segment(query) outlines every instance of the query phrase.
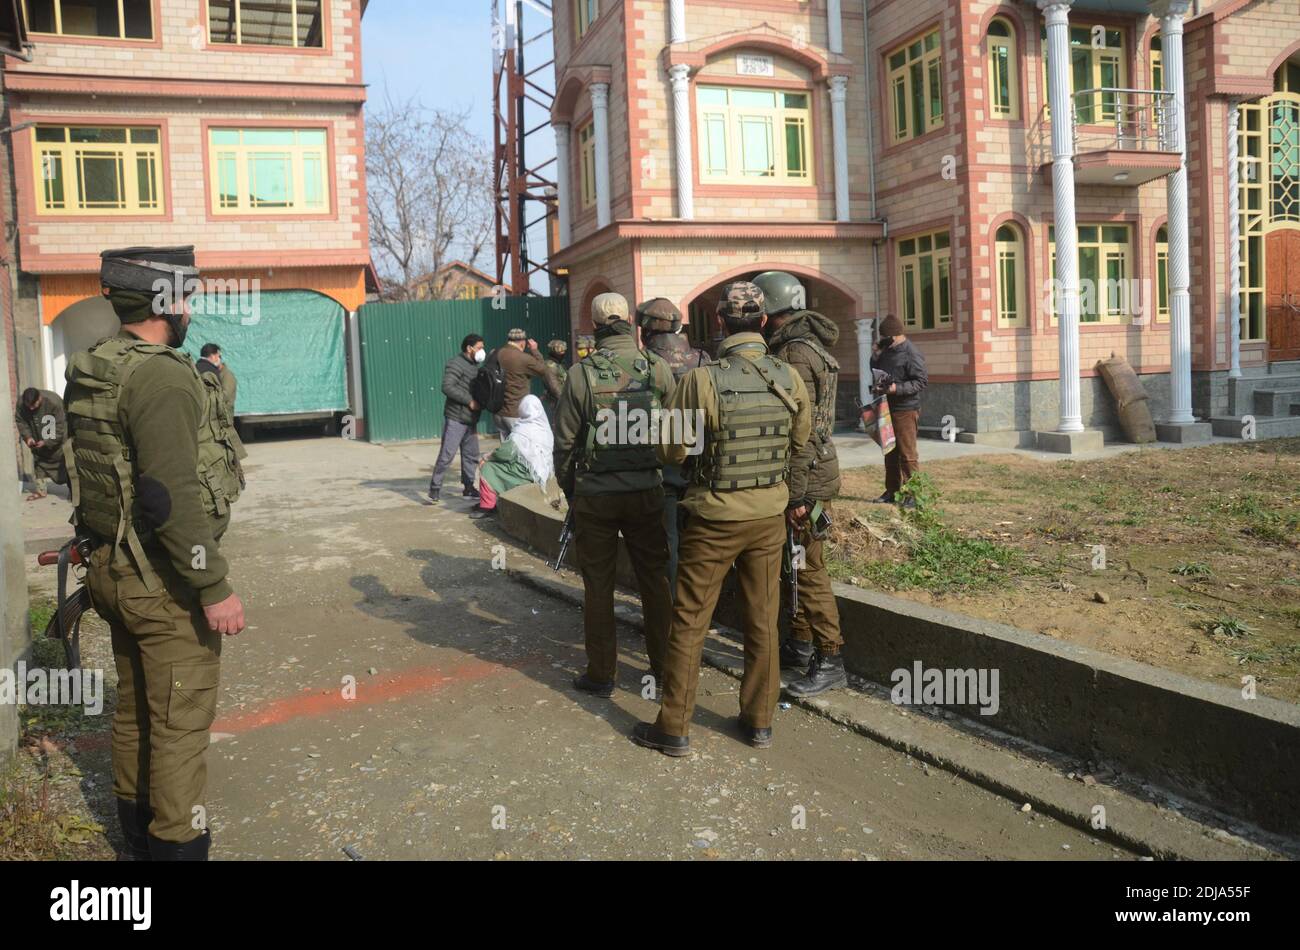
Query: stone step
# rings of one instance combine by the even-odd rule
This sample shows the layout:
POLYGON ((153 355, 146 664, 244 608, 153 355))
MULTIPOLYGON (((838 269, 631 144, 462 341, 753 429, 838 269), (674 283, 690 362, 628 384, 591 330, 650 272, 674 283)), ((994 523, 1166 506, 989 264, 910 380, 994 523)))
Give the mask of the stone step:
MULTIPOLYGON (((1300 415, 1289 415, 1280 417, 1266 417, 1256 416, 1254 424, 1256 440, 1300 436, 1300 415)), ((1240 416, 1223 416, 1211 418, 1214 436, 1227 438, 1242 439, 1245 426, 1240 416)))
POLYGON ((1300 388, 1288 389, 1268 389, 1255 389, 1253 396, 1255 415, 1268 417, 1285 416, 1290 415, 1292 406, 1300 400, 1300 388))

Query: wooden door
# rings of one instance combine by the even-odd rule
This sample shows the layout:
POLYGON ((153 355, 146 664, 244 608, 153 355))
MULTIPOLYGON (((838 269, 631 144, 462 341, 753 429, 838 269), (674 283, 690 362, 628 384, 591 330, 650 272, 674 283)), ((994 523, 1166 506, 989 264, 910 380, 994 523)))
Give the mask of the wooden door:
POLYGON ((1265 297, 1269 362, 1300 360, 1300 229, 1286 228, 1269 233, 1266 238, 1266 288, 1265 297))

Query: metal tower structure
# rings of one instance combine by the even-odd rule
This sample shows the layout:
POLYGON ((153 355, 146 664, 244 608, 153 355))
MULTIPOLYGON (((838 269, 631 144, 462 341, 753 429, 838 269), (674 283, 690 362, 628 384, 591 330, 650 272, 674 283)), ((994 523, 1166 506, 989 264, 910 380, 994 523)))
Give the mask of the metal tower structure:
POLYGON ((557 208, 556 183, 544 173, 555 164, 555 157, 530 167, 530 154, 540 151, 533 143, 537 133, 549 130, 551 109, 554 98, 554 59, 549 42, 553 30, 551 4, 542 0, 493 0, 494 90, 494 178, 496 234, 496 278, 499 284, 509 284, 515 294, 532 294, 534 277, 542 273, 553 279, 555 275, 548 266, 550 225, 557 208))

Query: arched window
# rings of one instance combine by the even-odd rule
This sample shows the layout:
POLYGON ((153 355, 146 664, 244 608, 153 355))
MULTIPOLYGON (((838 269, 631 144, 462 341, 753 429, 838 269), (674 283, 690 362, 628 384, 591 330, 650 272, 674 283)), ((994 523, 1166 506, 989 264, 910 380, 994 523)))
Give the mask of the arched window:
POLYGON ((1015 32, 1007 20, 1000 17, 991 22, 988 30, 987 49, 988 61, 990 116, 996 119, 1016 119, 1020 118, 1018 79, 1018 67, 1015 32))
POLYGON ((1157 323, 1167 323, 1169 319, 1168 286, 1168 232, 1166 226, 1162 226, 1157 230, 1155 242, 1156 264, 1156 313, 1155 318, 1157 323))
POLYGON ((997 326, 1002 327, 1028 327, 1024 242, 1020 229, 1015 224, 1004 224, 997 229, 995 240, 997 311, 997 326))

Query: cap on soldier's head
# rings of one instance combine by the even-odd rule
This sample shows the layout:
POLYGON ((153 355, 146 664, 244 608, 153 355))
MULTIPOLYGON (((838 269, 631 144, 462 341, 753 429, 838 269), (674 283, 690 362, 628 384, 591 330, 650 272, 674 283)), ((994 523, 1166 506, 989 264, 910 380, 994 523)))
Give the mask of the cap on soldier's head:
POLYGON ((559 339, 553 339, 548 344, 548 351, 560 355, 566 354, 568 349, 568 345, 566 341, 559 339))
POLYGON ((198 277, 193 245, 167 247, 133 247, 103 251, 101 255, 101 285, 108 290, 106 295, 123 323, 138 322, 172 309, 167 304, 185 300, 189 283, 198 277))
POLYGON ((802 284, 790 273, 779 271, 767 271, 755 277, 753 283, 762 290, 765 300, 765 311, 770 317, 790 311, 806 309, 805 292, 802 284))
POLYGON ((583 352, 589 352, 595 349, 595 341, 593 336, 587 335, 582 335, 577 337, 576 342, 576 350, 583 352))
POLYGON ((724 317, 739 318, 748 315, 764 313, 765 300, 762 289, 753 283, 745 281, 736 281, 725 286, 718 307, 718 313, 724 317))
POLYGON ((594 298, 591 307, 591 315, 593 324, 598 327, 604 326, 620 320, 627 321, 629 316, 629 308, 626 298, 617 293, 602 293, 594 298))
POLYGON ((510 342, 523 342, 527 340, 527 335, 524 329, 518 328, 513 328, 508 331, 507 340, 510 342))
POLYGON ((638 305, 637 311, 638 323, 643 330, 656 333, 677 333, 682 325, 682 316, 679 309, 667 298, 657 297, 638 305))

